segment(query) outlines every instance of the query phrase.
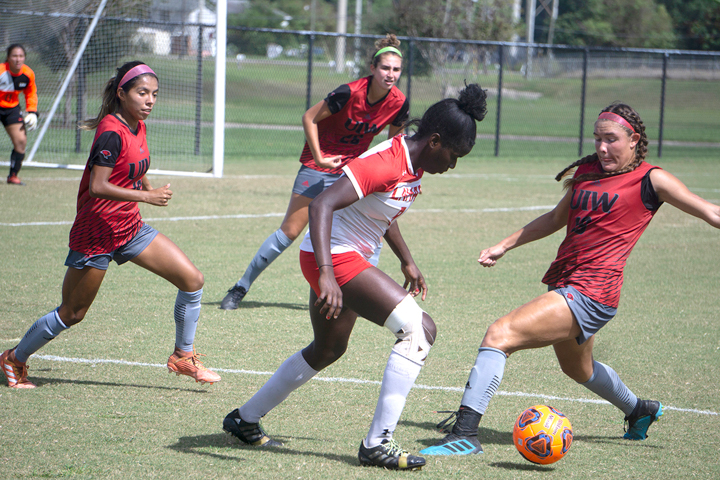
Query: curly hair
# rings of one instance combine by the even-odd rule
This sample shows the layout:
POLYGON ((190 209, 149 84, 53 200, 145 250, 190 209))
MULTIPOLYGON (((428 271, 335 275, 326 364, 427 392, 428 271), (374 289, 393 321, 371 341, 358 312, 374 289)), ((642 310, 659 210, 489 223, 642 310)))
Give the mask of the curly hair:
MULTIPOLYGON (((641 164, 646 157, 648 150, 648 140, 645 130, 645 126, 637 112, 627 104, 615 102, 602 110, 601 113, 610 112, 618 115, 625 119, 632 127, 636 133, 640 133, 640 138, 635 148, 635 157, 631 163, 623 169, 613 172, 586 173, 574 178, 565 179, 564 188, 568 189, 577 183, 595 180, 623 174, 631 171, 641 164)), ((580 165, 600 161, 596 152, 576 161, 561 171, 554 179, 559 182, 569 171, 580 165)), ((625 126, 618 124, 630 136, 634 133, 625 126)))
POLYGON ((397 38, 395 34, 388 33, 385 38, 379 39, 375 41, 374 46, 375 47, 371 54, 371 62, 370 62, 373 67, 377 67, 381 57, 387 54, 392 55, 398 55, 393 52, 386 52, 376 57, 377 52, 383 48, 388 47, 393 47, 399 49, 401 42, 397 38))

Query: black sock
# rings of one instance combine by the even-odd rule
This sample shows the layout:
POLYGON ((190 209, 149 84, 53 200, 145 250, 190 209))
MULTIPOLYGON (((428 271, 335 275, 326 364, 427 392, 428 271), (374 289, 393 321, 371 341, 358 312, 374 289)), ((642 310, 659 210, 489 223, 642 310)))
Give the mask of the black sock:
POLYGON ((461 406, 458 412, 457 419, 453 427, 452 432, 454 434, 464 436, 477 436, 479 423, 483 415, 466 406, 461 406))
POLYGON ((25 153, 19 153, 13 149, 11 153, 10 160, 10 176, 15 175, 20 171, 25 155, 25 153))

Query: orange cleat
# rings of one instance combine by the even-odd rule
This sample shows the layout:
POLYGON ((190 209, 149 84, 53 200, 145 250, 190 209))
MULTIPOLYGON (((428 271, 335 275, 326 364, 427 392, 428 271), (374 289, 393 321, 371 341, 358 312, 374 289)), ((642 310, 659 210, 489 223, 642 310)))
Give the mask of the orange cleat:
POLYGON ((0 357, 0 367, 5 375, 10 388, 34 388, 37 386, 27 379, 27 365, 16 360, 12 361, 8 358, 13 349, 8 349, 0 357))
POLYGON ((22 186, 25 185, 16 174, 12 174, 7 177, 7 183, 9 184, 18 185, 22 186))
POLYGON ((169 357, 167 365, 169 372, 178 375, 186 375, 191 377, 202 384, 208 383, 212 384, 221 380, 219 375, 205 367, 198 357, 206 355, 196 353, 194 347, 192 352, 181 352, 177 350, 169 357))

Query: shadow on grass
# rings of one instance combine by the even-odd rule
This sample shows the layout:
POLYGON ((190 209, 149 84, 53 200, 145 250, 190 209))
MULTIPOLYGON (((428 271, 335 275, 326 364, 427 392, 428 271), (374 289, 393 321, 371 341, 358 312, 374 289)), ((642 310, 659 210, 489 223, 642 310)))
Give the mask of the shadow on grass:
POLYGON ((335 462, 349 464, 355 466, 359 465, 356 455, 342 455, 330 453, 322 453, 311 451, 305 451, 288 448, 288 443, 292 442, 291 438, 279 436, 272 437, 284 443, 284 447, 272 447, 264 449, 243 444, 226 434, 201 435, 181 437, 176 443, 166 448, 182 453, 186 453, 232 461, 244 461, 248 459, 234 455, 227 455, 220 453, 203 451, 198 449, 210 448, 217 449, 232 449, 232 451, 262 452, 267 455, 276 454, 304 456, 313 456, 335 462))
MULTIPOLYGON (((268 307, 280 308, 294 310, 301 310, 305 311, 309 309, 307 304, 288 303, 272 303, 268 302, 246 301, 242 301, 238 306, 238 310, 244 309, 248 309, 268 307)), ((220 301, 213 302, 202 302, 203 305, 217 305, 219 309, 220 301)))
MULTIPOLYGON (((664 445, 652 444, 642 441, 634 441, 623 439, 621 435, 612 436, 575 435, 572 442, 578 442, 599 443, 621 445, 633 448, 664 449, 664 445)), ((478 436, 482 444, 505 445, 513 445, 512 430, 500 431, 487 428, 482 428, 482 423, 479 429, 478 436)), ((439 432, 436 423, 426 422, 417 422, 402 420, 400 424, 414 427, 436 432, 438 436, 427 439, 419 439, 418 442, 424 445, 429 446, 433 445, 445 436, 445 433, 439 432)))
MULTIPOLYGON (((175 392, 180 391, 199 393, 209 393, 209 389, 198 389, 175 387, 171 387, 155 385, 143 385, 126 383, 93 381, 85 380, 76 380, 60 378, 46 378, 31 377, 30 380, 38 387, 63 384, 67 384, 91 386, 124 387, 157 390, 166 390, 175 392)), ((51 369, 38 369, 34 371, 48 371, 51 369)))

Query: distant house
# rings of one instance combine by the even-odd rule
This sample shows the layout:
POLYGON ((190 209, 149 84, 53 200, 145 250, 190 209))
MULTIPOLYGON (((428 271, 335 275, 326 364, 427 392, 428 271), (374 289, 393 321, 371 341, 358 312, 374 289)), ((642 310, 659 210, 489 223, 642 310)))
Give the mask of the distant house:
MULTIPOLYGON (((137 32, 136 42, 141 43, 158 55, 197 55, 199 50, 205 56, 214 56, 216 51, 216 13, 206 7, 206 3, 212 7, 217 2, 209 0, 153 0, 150 9, 150 18, 159 23, 152 28, 141 27, 137 32), (209 26, 202 28, 202 39, 198 39, 200 27, 194 26, 185 26, 181 24, 200 24, 209 26)), ((228 14, 240 13, 251 5, 249 0, 227 0, 228 14)))

